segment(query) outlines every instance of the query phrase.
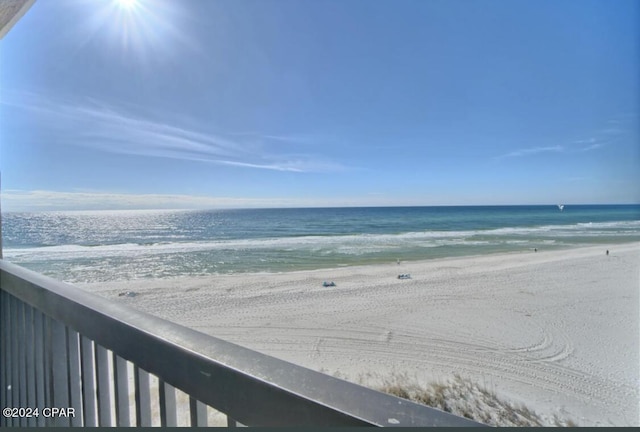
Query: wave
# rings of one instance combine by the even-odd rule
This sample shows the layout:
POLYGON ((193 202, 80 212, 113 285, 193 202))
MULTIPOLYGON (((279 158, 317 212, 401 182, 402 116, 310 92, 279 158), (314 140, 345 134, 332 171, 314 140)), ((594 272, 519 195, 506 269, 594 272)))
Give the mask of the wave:
POLYGON ((257 238, 227 240, 182 242, 176 241, 161 241, 150 243, 128 243, 101 245, 62 245, 4 249, 5 258, 23 260, 73 259, 90 259, 121 256, 129 256, 133 257, 154 254, 188 253, 214 251, 235 251, 272 250, 276 252, 291 252, 301 250, 312 252, 331 252, 349 254, 360 254, 380 252, 391 249, 430 248, 445 246, 525 245, 529 243, 541 242, 570 241, 570 237, 586 237, 590 238, 605 237, 640 236, 640 221, 625 221, 619 222, 578 223, 573 225, 551 225, 535 227, 508 227, 484 230, 411 232, 395 234, 356 234, 348 235, 257 238))

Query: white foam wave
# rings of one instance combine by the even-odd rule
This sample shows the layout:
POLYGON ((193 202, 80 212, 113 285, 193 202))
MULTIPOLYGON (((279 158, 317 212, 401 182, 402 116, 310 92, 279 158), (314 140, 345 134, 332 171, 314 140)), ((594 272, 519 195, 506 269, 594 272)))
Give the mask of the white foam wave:
POLYGON ((316 252, 330 250, 338 253, 357 254, 381 252, 389 249, 412 248, 427 248, 443 246, 474 246, 527 243, 531 241, 555 242, 557 238, 581 236, 586 237, 640 235, 640 221, 626 221, 622 222, 582 223, 571 225, 553 225, 534 227, 510 227, 485 230, 412 232, 396 234, 366 234, 326 236, 276 237, 270 238, 183 242, 173 241, 150 243, 129 243, 91 246, 81 245, 66 245, 25 248, 8 248, 4 250, 5 257, 22 261, 57 259, 89 259, 126 256, 134 257, 152 254, 165 254, 231 250, 236 251, 263 250, 287 251, 291 252, 301 250, 316 252))

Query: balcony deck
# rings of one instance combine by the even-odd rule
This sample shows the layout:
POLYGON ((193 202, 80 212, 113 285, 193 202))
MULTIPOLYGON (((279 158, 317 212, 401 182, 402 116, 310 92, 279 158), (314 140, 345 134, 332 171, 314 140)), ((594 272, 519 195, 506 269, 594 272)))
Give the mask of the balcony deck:
POLYGON ((180 407, 176 402, 176 391, 187 393, 190 425, 207 426, 207 406, 227 415, 227 425, 270 426, 484 426, 476 422, 379 392, 286 362, 129 308, 72 286, 0 260, 0 403, 1 407, 39 408, 39 417, 2 417, 2 426, 176 426, 180 407), (45 417, 43 408, 73 408, 73 417, 68 411, 45 417), (157 389, 151 390, 150 377, 157 383, 157 389))

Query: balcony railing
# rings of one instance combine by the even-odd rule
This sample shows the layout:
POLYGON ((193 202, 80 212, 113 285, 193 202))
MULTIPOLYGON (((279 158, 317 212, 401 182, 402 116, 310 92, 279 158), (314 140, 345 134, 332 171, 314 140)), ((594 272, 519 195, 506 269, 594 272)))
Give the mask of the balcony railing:
POLYGON ((259 353, 129 308, 72 286, 0 260, 0 371, 2 426, 174 426, 184 417, 190 425, 207 425, 208 414, 215 410, 225 415, 227 425, 272 426, 299 425, 334 426, 482 426, 473 421, 372 390, 259 353))

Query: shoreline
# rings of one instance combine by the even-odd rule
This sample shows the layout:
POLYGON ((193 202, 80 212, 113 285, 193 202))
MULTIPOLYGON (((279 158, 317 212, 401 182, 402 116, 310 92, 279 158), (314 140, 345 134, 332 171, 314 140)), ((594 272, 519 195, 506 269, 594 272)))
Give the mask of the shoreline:
POLYGON ((392 374, 403 374, 416 381, 445 381, 455 375, 470 379, 515 403, 521 403, 549 418, 556 414, 574 421, 581 426, 594 425, 639 426, 638 412, 640 373, 640 328, 639 323, 640 243, 601 245, 549 251, 528 251, 371 265, 275 273, 251 273, 76 285, 121 303, 229 341, 310 368, 369 385, 392 374), (400 273, 411 273, 411 280, 396 279, 400 273), (336 287, 322 287, 323 280, 336 282, 336 287), (136 292, 135 297, 117 296, 126 291, 136 292))
MULTIPOLYGON (((213 279, 228 278, 238 278, 254 276, 267 276, 288 275, 324 272, 342 272, 350 269, 363 270, 382 267, 399 268, 397 262, 393 260, 361 264, 347 264, 320 268, 270 271, 259 271, 224 273, 213 273, 205 275, 189 276, 182 275, 163 278, 148 278, 128 279, 93 282, 67 282, 77 286, 90 288, 111 287, 116 285, 129 284, 153 285, 159 281, 187 280, 192 281, 209 281, 213 279)), ((536 253, 532 248, 518 250, 471 254, 467 255, 447 256, 424 259, 409 259, 400 261, 400 265, 411 266, 419 266, 431 264, 435 265, 449 261, 461 261, 481 259, 533 255, 553 259, 569 251, 600 252, 604 253, 609 249, 614 257, 616 251, 640 250, 640 241, 628 241, 630 242, 594 244, 571 246, 546 250, 539 249, 536 253)))
POLYGON ((611 243, 600 245, 579 246, 570 248, 540 251, 526 250, 470 255, 443 257, 419 260, 393 261, 378 263, 285 271, 267 272, 218 273, 206 275, 186 276, 173 276, 165 278, 147 278, 93 282, 68 282, 74 285, 106 297, 115 298, 120 293, 130 291, 145 293, 170 287, 179 290, 186 285, 186 289, 203 288, 214 292, 221 286, 234 289, 241 289, 247 279, 249 286, 253 284, 255 278, 264 278, 270 282, 268 287, 277 290, 274 282, 290 285, 294 281, 303 282, 308 289, 322 287, 322 281, 333 281, 337 283, 340 279, 351 278, 353 272, 363 275, 369 274, 380 274, 383 268, 389 271, 383 275, 387 283, 387 277, 396 278, 398 274, 409 273, 414 280, 419 272, 437 270, 447 267, 455 267, 464 268, 468 271, 481 272, 509 267, 514 268, 525 265, 553 262, 569 254, 573 256, 606 256, 605 251, 610 250, 610 259, 615 259, 618 252, 640 251, 640 242, 630 242, 628 243, 611 243), (490 269, 484 266, 485 262, 491 265, 490 269), (503 265, 494 265, 503 260, 503 265))

